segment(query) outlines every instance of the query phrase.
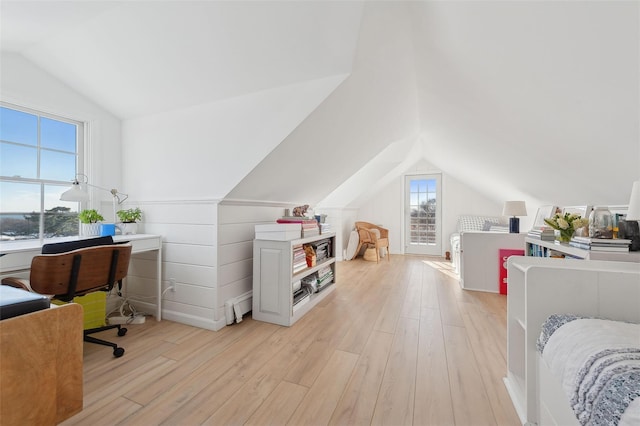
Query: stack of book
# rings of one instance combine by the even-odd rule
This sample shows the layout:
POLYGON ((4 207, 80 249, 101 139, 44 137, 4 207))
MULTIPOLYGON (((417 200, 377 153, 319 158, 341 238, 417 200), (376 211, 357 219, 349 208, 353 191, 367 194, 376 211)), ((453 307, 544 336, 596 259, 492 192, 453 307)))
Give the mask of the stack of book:
POLYGON ((555 239, 555 233, 553 228, 545 226, 538 226, 540 227, 535 227, 531 229, 528 233, 528 237, 534 238, 542 240, 547 240, 551 241, 555 239))
POLYGON ((312 244, 315 250, 316 256, 316 261, 321 262, 327 259, 330 255, 330 241, 331 240, 327 239, 316 242, 312 244))
POLYGON ((313 273, 303 278, 302 277, 301 283, 302 287, 308 289, 310 293, 315 293, 318 289, 318 277, 317 273, 313 273))
POLYGON ((628 252, 631 241, 630 239, 608 239, 584 237, 573 237, 569 243, 569 245, 575 247, 593 251, 622 252, 628 252))
POLYGON ((331 225, 332 224, 328 223, 321 222, 320 224, 319 222, 320 229, 320 233, 323 234, 330 232, 331 232, 331 225))
POLYGON ((302 232, 302 238, 318 235, 320 234, 320 229, 317 220, 311 218, 305 217, 298 217, 292 216, 286 217, 287 216, 279 218, 276 222, 282 224, 286 224, 297 223, 301 224, 302 232))
POLYGON ((318 284, 317 286, 319 291, 323 288, 329 284, 333 282, 333 272, 330 266, 325 266, 318 270, 318 284))
POLYGON ((305 287, 306 288, 301 288, 295 292, 294 291, 293 298, 293 310, 295 311, 300 307, 310 300, 310 298, 311 292, 305 287))
POLYGON ((306 255, 302 244, 293 246, 293 275, 303 270, 307 267, 306 255))
POLYGON ((314 219, 315 220, 306 221, 302 222, 302 236, 303 238, 313 236, 320 235, 320 229, 318 225, 318 222, 314 219))

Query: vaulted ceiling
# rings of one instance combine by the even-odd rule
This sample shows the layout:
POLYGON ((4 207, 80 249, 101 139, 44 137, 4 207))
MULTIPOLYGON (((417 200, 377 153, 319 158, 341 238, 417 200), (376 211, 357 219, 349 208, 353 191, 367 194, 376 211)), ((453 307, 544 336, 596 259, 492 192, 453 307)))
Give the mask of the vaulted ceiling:
POLYGON ((5 1, 0 2, 1 49, 20 54, 125 121, 133 122, 155 115, 285 87, 330 79, 336 83, 295 123, 288 123, 286 133, 222 191, 229 198, 264 200, 308 200, 338 206, 358 205, 369 193, 422 159, 495 200, 510 198, 562 204, 623 204, 640 172, 640 12, 638 1, 579 2, 499 1, 240 1, 5 1), (319 147, 334 154, 323 166, 323 178, 296 183, 281 165, 305 159, 303 152, 322 162, 319 147))

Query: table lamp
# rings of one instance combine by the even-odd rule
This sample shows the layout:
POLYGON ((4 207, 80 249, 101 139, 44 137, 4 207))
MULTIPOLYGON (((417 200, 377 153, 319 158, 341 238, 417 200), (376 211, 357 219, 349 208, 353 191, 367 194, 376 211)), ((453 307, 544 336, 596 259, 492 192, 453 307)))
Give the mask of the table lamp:
POLYGON ((117 204, 121 204, 128 198, 127 194, 120 193, 117 189, 108 189, 87 183, 87 176, 78 173, 72 182, 72 187, 61 194, 60 199, 62 201, 88 201, 90 197, 87 191, 82 188, 81 184, 106 191, 111 193, 113 197, 113 219, 115 224, 117 218, 116 213, 117 204), (78 180, 78 176, 84 177, 84 178, 82 183, 78 180))
POLYGON ((505 201, 502 214, 504 216, 510 216, 509 223, 509 233, 519 233, 519 218, 516 216, 527 216, 525 201, 505 201))
POLYGON ((631 243, 629 249, 631 251, 640 251, 640 228, 639 224, 640 218, 640 181, 635 181, 633 184, 627 212, 625 219, 620 221, 619 225, 618 238, 630 239, 631 243))

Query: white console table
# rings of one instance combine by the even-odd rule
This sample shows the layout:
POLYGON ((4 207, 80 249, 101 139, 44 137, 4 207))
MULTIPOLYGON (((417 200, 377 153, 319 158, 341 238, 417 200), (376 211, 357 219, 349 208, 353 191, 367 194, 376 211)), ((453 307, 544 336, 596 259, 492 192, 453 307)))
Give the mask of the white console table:
MULTIPOLYGON (((72 237, 65 237, 42 240, 37 239, 2 242, 0 244, 0 275, 5 276, 17 273, 24 273, 30 269, 31 261, 34 256, 39 255, 44 244, 74 241, 90 237, 83 237, 76 236, 72 237)), ((156 286, 157 300, 155 317, 157 321, 161 321, 162 277, 162 238, 160 235, 144 234, 132 234, 130 235, 117 235, 113 237, 115 242, 130 242, 132 246, 132 254, 147 252, 155 252, 157 273, 156 286)))

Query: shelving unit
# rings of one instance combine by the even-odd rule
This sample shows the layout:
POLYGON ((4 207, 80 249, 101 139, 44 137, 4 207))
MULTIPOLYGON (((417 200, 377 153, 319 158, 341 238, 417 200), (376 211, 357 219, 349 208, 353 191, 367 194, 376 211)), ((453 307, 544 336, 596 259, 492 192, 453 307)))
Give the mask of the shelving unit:
POLYGON ((640 252, 609 252, 603 251, 587 250, 571 246, 566 243, 561 243, 554 241, 549 241, 526 237, 525 240, 525 256, 542 257, 549 257, 550 251, 552 250, 562 254, 566 257, 570 258, 592 260, 620 261, 633 262, 640 262, 640 252))
POLYGON ((335 289, 335 249, 335 233, 327 233, 315 236, 287 241, 261 240, 254 240, 253 257, 253 296, 252 317, 257 320, 273 323, 285 326, 291 326, 308 312, 335 289), (311 244, 326 239, 330 240, 330 252, 325 260, 312 267, 308 267, 294 274, 293 269, 294 247, 301 244, 311 244), (311 294, 307 300, 298 303, 295 307, 293 302, 294 284, 302 279, 326 267, 330 266, 334 278, 333 282, 323 287, 319 292, 311 294))

